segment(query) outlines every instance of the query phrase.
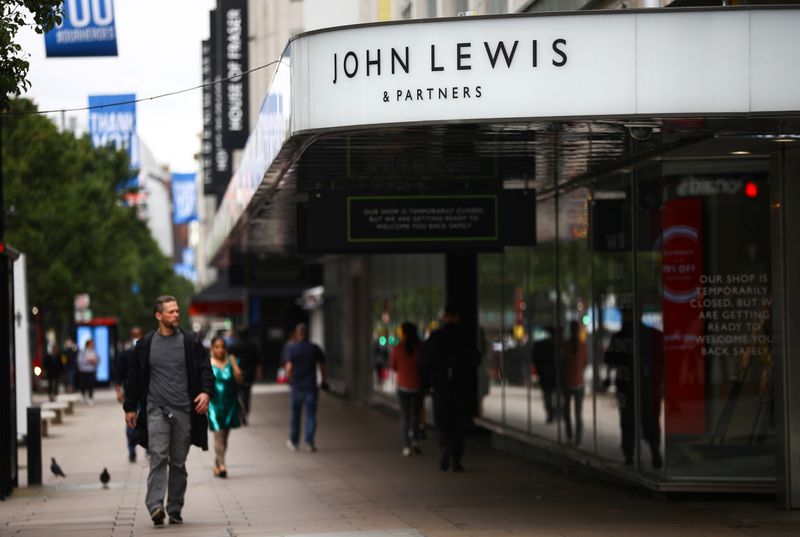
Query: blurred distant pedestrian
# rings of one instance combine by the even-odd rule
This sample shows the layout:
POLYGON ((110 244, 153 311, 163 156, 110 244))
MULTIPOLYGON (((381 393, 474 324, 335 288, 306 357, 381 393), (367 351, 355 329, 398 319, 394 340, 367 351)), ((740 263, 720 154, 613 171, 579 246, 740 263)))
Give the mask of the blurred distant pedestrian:
POLYGON ((297 342, 297 332, 295 327, 291 331, 281 351, 280 360, 280 366, 278 371, 277 380, 280 383, 284 383, 288 382, 288 375, 286 371, 286 364, 288 357, 288 351, 293 344, 297 342))
MULTIPOLYGON (((142 336, 142 329, 139 327, 133 327, 130 331, 130 340, 118 358, 116 370, 114 378, 117 401, 123 404, 125 398, 124 391, 124 387, 133 357, 135 345, 142 336)), ((129 462, 133 463, 137 460, 136 449, 135 428, 129 427, 126 423, 126 433, 129 462)))
POLYGON ((215 464, 214 475, 223 478, 227 477, 227 469, 225 463, 225 457, 230 429, 239 427, 241 423, 241 411, 237 387, 244 381, 244 375, 237 363, 237 358, 227 352, 225 341, 221 336, 212 340, 211 362, 214 379, 214 394, 210 400, 208 417, 210 429, 214 432, 215 464))
POLYGON ((237 362, 242 371, 242 379, 238 385, 238 396, 241 402, 242 408, 242 424, 247 425, 247 417, 250 411, 251 393, 252 385, 255 379, 256 366, 259 361, 259 349, 253 338, 250 330, 246 328, 239 329, 236 341, 228 347, 228 351, 237 358, 237 362))
MULTIPOLYGON (((49 353, 45 354, 44 367, 48 383, 48 397, 50 401, 54 401, 59 391, 59 385, 65 364, 62 361, 62 354, 57 343, 54 342, 49 353)), ((66 355, 63 360, 66 361, 66 355)))
POLYGON ((94 405, 93 395, 97 368, 99 361, 99 357, 94 347, 94 341, 91 339, 87 339, 84 348, 80 353, 77 360, 79 384, 84 403, 90 406, 94 405))
POLYGON ((400 343, 392 348, 390 359, 390 368, 397 373, 397 394, 400 406, 401 416, 401 429, 404 445, 402 452, 403 456, 409 456, 413 453, 421 454, 419 444, 421 425, 420 420, 423 397, 419 357, 421 345, 416 326, 410 322, 403 322, 400 328, 400 343))
POLYGON ((532 357, 539 381, 539 385, 542 391, 542 395, 546 418, 546 423, 550 424, 554 422, 556 411, 555 393, 556 385, 556 363, 557 331, 556 327, 552 325, 548 325, 545 329, 548 335, 545 339, 535 342, 533 346, 532 357))
POLYGON ((298 448, 301 418, 304 405, 306 414, 305 421, 305 451, 310 452, 315 452, 316 415, 318 399, 317 370, 319 370, 321 381, 320 387, 327 391, 327 386, 324 353, 317 345, 308 341, 308 328, 306 324, 300 323, 295 329, 297 341, 288 347, 285 366, 291 387, 291 413, 290 432, 286 447, 295 452, 298 448))
POLYGON ((470 403, 475 395, 470 390, 475 386, 474 378, 477 373, 478 353, 476 345, 465 332, 461 323, 460 313, 453 305, 447 305, 443 317, 443 326, 433 332, 422 348, 422 360, 427 384, 432 389, 434 417, 440 451, 439 467, 443 472, 452 468, 456 472, 463 471, 462 459, 464 452, 464 433, 470 417, 470 403))
POLYGON ((564 364, 563 386, 564 402, 564 416, 567 440, 577 445, 582 442, 583 423, 582 416, 583 402, 585 390, 584 383, 584 376, 588 361, 588 350, 586 344, 580 338, 581 327, 578 321, 574 320, 569 323, 569 335, 563 346, 564 364), (573 439, 572 415, 570 406, 574 403, 575 433, 573 439))
POLYGON ((77 389, 78 381, 77 359, 78 353, 77 347, 73 339, 67 338, 64 343, 63 347, 67 360, 65 365, 66 371, 66 376, 67 392, 72 393, 77 389))
POLYGON ((150 463, 145 504, 155 525, 162 526, 166 516, 164 502, 168 492, 166 508, 171 524, 181 524, 183 520, 181 515, 187 483, 186 459, 191 444, 208 450, 208 403, 214 392, 214 380, 207 351, 193 334, 182 331, 179 327, 179 307, 175 296, 163 295, 156 299, 154 313, 158 323, 157 329, 146 334, 137 342, 129 367, 124 406, 126 425, 136 429, 136 441, 148 450, 150 463))

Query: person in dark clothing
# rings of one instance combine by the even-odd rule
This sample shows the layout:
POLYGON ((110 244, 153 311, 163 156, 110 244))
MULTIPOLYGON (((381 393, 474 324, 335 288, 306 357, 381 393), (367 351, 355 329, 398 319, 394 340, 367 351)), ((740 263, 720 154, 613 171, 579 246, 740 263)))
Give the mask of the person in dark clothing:
POLYGON ((556 410, 555 402, 556 376, 556 337, 557 331, 555 326, 549 325, 545 328, 549 335, 547 338, 534 343, 533 347, 532 356, 534 365, 539 378, 539 384, 542 391, 543 402, 546 416, 546 423, 550 424, 554 422, 556 410))
MULTIPOLYGON (((135 345, 142 336, 142 330, 138 327, 133 327, 130 332, 130 342, 120 354, 117 361, 114 379, 116 396, 118 403, 124 403, 124 386, 127 379, 131 361, 133 357, 135 345)), ((126 433, 129 462, 134 463, 137 461, 136 448, 135 429, 126 425, 126 433)))
POLYGON ((242 412, 241 416, 243 424, 247 425, 247 418, 250 408, 252 385, 255 379, 256 366, 259 361, 259 354, 258 347, 251 336, 250 331, 246 328, 242 328, 238 333, 236 341, 227 349, 229 353, 235 356, 244 378, 238 387, 239 396, 242 406, 242 412))
POLYGON ((423 346, 421 353, 424 375, 427 384, 432 390, 434 418, 440 452, 439 466, 442 471, 452 470, 458 472, 463 471, 462 458, 464 454, 464 433, 470 417, 470 403, 474 396, 475 377, 477 373, 478 351, 475 344, 465 333, 460 323, 460 313, 453 307, 449 305, 445 309, 442 327, 433 332, 423 346))
POLYGON ((317 345, 308 341, 308 329, 306 324, 300 323, 295 330, 297 341, 287 348, 285 366, 291 387, 291 413, 290 432, 286 447, 293 451, 297 451, 300 433, 300 424, 303 407, 306 406, 305 431, 305 451, 312 453, 316 451, 315 437, 316 427, 316 415, 318 398, 317 379, 317 370, 319 369, 321 381, 320 388, 327 390, 325 359, 324 353, 317 345))
POLYGON ((661 332, 634 320, 632 310, 626 309, 622 311, 623 321, 620 331, 612 336, 604 356, 605 363, 617 370, 615 384, 617 391, 623 452, 626 465, 633 465, 636 442, 635 427, 636 401, 634 382, 634 329, 638 326, 638 356, 640 368, 640 396, 638 402, 640 409, 641 436, 647 443, 651 452, 651 463, 654 469, 660 469, 663 463, 660 451, 660 413, 662 393, 663 359, 663 336, 661 332))
POLYGON ((44 366, 48 383, 48 397, 50 401, 54 401, 59 391, 59 384, 61 376, 64 370, 66 359, 66 354, 62 362, 62 353, 59 348, 57 343, 53 343, 50 353, 45 355, 44 366))
POLYGON ((186 461, 190 445, 201 447, 204 451, 208 449, 208 420, 206 416, 210 399, 214 392, 214 381, 208 353, 199 340, 192 334, 184 332, 179 328, 179 308, 176 298, 164 294, 156 299, 154 310, 159 328, 144 335, 136 344, 129 367, 125 390, 124 412, 127 426, 136 429, 135 436, 138 444, 146 448, 150 459, 150 469, 145 504, 155 525, 162 526, 168 512, 170 524, 181 524, 183 520, 181 516, 187 480, 186 461), (168 491, 168 496, 165 513, 164 501, 168 491))
POLYGON ((70 393, 74 392, 77 386, 77 360, 78 352, 75 342, 68 338, 65 341, 63 347, 63 352, 66 357, 66 362, 65 366, 66 374, 66 391, 70 393))

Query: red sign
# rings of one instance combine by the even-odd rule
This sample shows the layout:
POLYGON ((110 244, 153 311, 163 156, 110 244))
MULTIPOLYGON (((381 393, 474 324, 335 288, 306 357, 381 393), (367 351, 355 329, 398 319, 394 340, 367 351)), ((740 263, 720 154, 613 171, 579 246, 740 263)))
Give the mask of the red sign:
POLYGON ((701 198, 683 198, 664 203, 662 223, 662 262, 664 350, 665 429, 668 434, 700 434, 705 432, 705 369, 702 338, 704 334, 703 308, 697 307, 703 271, 703 207, 701 198))

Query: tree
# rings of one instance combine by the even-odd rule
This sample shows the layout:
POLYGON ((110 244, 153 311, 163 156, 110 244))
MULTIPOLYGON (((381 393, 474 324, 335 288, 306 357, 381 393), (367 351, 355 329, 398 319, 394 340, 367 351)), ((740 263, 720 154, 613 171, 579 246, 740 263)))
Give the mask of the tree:
POLYGON ((127 153, 109 147, 95 148, 88 137, 76 138, 73 133, 59 131, 49 119, 35 113, 36 107, 26 99, 11 100, 11 114, 3 120, 2 157, 7 216, 6 241, 27 255, 29 301, 41 310, 46 326, 55 328, 65 335, 71 322, 75 293, 90 293, 94 315, 119 317, 124 331, 133 324, 147 326, 153 325, 152 300, 161 293, 174 295, 185 305, 192 292, 191 283, 175 274, 170 260, 162 254, 145 223, 137 217, 135 209, 123 206, 115 187, 130 175, 127 153), (140 289, 134 293, 134 284, 140 289))
POLYGON ((0 4, 0 90, 2 90, 0 105, 0 111, 8 110, 11 96, 19 96, 31 86, 27 78, 30 63, 24 59, 24 54, 20 45, 15 42, 16 35, 21 27, 29 24, 26 20, 26 13, 30 13, 33 17, 33 28, 37 33, 42 34, 48 31, 61 22, 62 4, 63 0, 3 0, 0 4))

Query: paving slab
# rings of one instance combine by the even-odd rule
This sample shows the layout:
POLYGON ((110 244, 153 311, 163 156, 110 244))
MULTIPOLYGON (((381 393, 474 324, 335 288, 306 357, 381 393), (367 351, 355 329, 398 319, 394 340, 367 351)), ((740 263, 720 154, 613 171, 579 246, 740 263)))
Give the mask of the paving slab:
MULTIPOLYGON (((93 408, 77 402, 73 415, 61 425, 54 425, 50 437, 43 439, 44 483, 38 487, 26 487, 26 468, 20 470, 21 485, 6 501, 0 502, 0 536, 40 537, 105 536, 176 536, 223 537, 246 536, 295 537, 611 537, 644 536, 651 537, 795 537, 800 535, 800 513, 778 510, 772 500, 707 496, 695 501, 671 500, 583 476, 576 475, 492 450, 488 437, 469 437, 464 461, 467 471, 461 474, 439 472, 433 436, 423 443, 423 456, 402 457, 398 421, 388 414, 322 394, 319 413, 318 453, 291 452, 284 446, 288 430, 289 396, 284 386, 256 385, 249 425, 231 432, 227 480, 212 476, 213 453, 192 448, 188 461, 189 483, 183 515, 186 524, 155 529, 143 504, 148 466, 142 449, 135 464, 127 461, 122 409, 110 391, 98 391, 93 408), (49 473, 49 457, 55 457, 68 477, 59 479, 49 473), (108 488, 103 488, 98 478, 104 467, 112 475, 108 488)), ((24 463, 26 455, 22 448, 18 459, 24 463)))

